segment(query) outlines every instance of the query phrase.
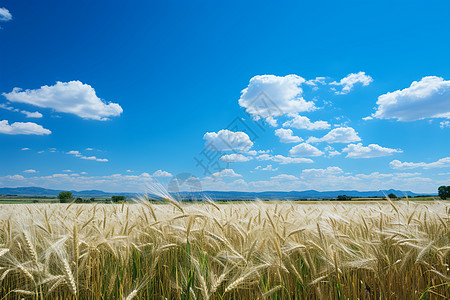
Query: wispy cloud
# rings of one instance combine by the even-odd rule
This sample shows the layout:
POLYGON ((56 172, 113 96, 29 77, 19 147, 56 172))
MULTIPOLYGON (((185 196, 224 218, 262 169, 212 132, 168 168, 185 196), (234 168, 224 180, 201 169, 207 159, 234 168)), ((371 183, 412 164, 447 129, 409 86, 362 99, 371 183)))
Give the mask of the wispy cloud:
POLYGON ((72 151, 69 151, 65 154, 73 155, 81 159, 87 160, 91 160, 101 162, 108 162, 108 159, 104 158, 98 158, 95 156, 86 156, 82 155, 79 151, 75 150, 70 150, 72 151))

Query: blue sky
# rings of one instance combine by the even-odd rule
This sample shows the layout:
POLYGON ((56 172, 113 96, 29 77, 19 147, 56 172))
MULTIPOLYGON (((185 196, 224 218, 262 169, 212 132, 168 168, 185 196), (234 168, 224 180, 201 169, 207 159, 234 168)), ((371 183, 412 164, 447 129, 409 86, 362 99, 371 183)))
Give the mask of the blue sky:
POLYGON ((201 181, 203 190, 329 190, 344 189, 375 190, 393 188, 418 192, 436 192, 437 186, 450 184, 450 22, 448 1, 348 1, 238 2, 214 3, 210 1, 121 2, 104 1, 1 1, 0 8, 0 187, 37 186, 59 189, 99 189, 107 191, 143 192, 149 182, 157 180, 165 184, 181 173, 187 173, 201 181))

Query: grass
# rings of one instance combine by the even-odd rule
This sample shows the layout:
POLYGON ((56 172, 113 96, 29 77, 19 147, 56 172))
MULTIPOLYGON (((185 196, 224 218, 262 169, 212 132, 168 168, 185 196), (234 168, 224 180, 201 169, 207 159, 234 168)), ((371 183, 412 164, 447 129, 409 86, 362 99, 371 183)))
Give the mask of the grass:
POLYGON ((0 205, 0 299, 261 299, 450 299, 450 237, 449 224, 450 204, 446 202, 423 202, 397 201, 342 203, 256 202, 217 204, 211 201, 195 204, 181 204, 172 199, 166 204, 152 204, 144 200, 132 204, 40 204, 0 205))

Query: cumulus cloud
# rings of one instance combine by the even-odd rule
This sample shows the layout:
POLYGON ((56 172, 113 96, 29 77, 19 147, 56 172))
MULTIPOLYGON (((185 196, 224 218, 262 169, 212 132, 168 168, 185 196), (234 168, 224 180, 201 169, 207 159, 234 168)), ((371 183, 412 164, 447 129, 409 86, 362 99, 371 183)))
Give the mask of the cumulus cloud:
POLYGON ((285 174, 281 174, 276 176, 270 177, 272 180, 298 180, 298 178, 296 176, 292 175, 285 174))
POLYGON ((293 131, 290 129, 284 129, 280 128, 280 129, 275 130, 275 135, 279 137, 281 143, 296 143, 301 142, 304 140, 300 137, 296 136, 293 135, 293 131))
POLYGON ((343 170, 340 168, 335 166, 331 166, 324 169, 305 169, 302 171, 302 175, 308 177, 323 177, 331 175, 338 175, 343 173, 343 170))
POLYGON ((329 145, 328 144, 325 148, 325 150, 327 153, 328 157, 333 157, 341 154, 340 152, 335 150, 334 148, 329 145))
POLYGON ((356 142, 361 140, 356 131, 351 127, 341 127, 333 129, 324 136, 321 138, 312 137, 307 140, 308 143, 315 142, 339 143, 347 143, 356 142))
POLYGON ((352 73, 343 78, 338 82, 334 81, 329 85, 342 86, 342 89, 339 91, 334 92, 339 95, 346 94, 350 92, 353 88, 355 84, 360 83, 364 86, 366 86, 370 84, 373 80, 371 76, 365 74, 365 72, 360 72, 356 73, 352 73))
POLYGON ((42 118, 43 116, 40 112, 36 112, 20 111, 25 114, 27 118, 42 118))
POLYGON ((79 156, 81 156, 81 153, 80 152, 75 150, 70 150, 72 151, 68 151, 67 154, 74 155, 78 157, 79 156))
POLYGON ((246 162, 252 159, 251 157, 247 157, 241 154, 235 153, 231 154, 229 154, 221 156, 220 159, 221 161, 228 162, 246 162))
POLYGON ((366 147, 362 145, 362 142, 357 144, 350 144, 345 147, 342 151, 347 153, 346 157, 351 158, 370 158, 387 156, 391 155, 395 153, 399 153, 404 152, 400 149, 395 149, 383 147, 379 145, 375 144, 371 144, 366 147))
POLYGON ((265 166, 267 167, 258 166, 254 169, 256 170, 265 171, 276 171, 279 169, 277 168, 273 168, 273 166, 269 164, 270 165, 265 166))
POLYGON ((307 158, 293 157, 287 157, 280 155, 274 155, 274 156, 267 154, 262 154, 257 157, 258 160, 263 161, 272 161, 277 162, 281 164, 285 164, 304 163, 313 163, 313 160, 307 158))
POLYGON ((108 162, 108 159, 102 158, 98 158, 95 156, 86 156, 82 155, 79 151, 75 150, 70 150, 72 151, 69 151, 65 154, 74 155, 76 157, 81 158, 79 159, 90 160, 100 162, 108 162))
POLYGON ((319 121, 311 122, 309 118, 304 116, 296 115, 291 115, 293 118, 290 120, 283 123, 283 127, 290 127, 298 129, 315 130, 319 130, 328 129, 331 127, 329 123, 325 121, 319 121))
POLYGON ((6 22, 12 20, 12 16, 8 9, 4 8, 0 8, 0 21, 6 22))
POLYGON ((116 103, 105 103, 102 99, 98 98, 94 89, 90 85, 77 81, 72 81, 68 82, 58 82, 52 86, 45 85, 38 89, 32 90, 28 89, 24 91, 19 88, 14 88, 12 92, 2 94, 11 102, 25 103, 44 108, 51 108, 58 112, 74 114, 82 118, 102 121, 109 120, 110 117, 119 116, 123 111, 120 105, 116 103))
POLYGON ((243 132, 233 132, 224 128, 217 133, 213 132, 208 132, 202 137, 205 141, 205 147, 210 150, 215 151, 238 151, 242 152, 247 151, 253 146, 253 142, 252 142, 247 134, 243 132))
POLYGON ((27 169, 29 170, 24 170, 23 173, 37 173, 37 171, 33 169, 27 169))
POLYGON ((402 170, 403 169, 410 169, 419 168, 428 169, 439 168, 450 167, 450 157, 444 157, 446 158, 442 158, 437 161, 429 163, 421 162, 416 163, 412 162, 402 162, 398 160, 394 160, 389 164, 391 168, 396 169, 402 170))
POLYGON ((31 149, 26 147, 21 149, 23 151, 27 151, 31 149))
POLYGON ((445 81, 443 78, 435 76, 428 76, 422 78, 419 82, 415 81, 407 88, 384 94, 378 97, 377 105, 378 105, 376 112, 371 117, 382 119, 396 119, 399 121, 412 121, 429 118, 450 118, 450 81, 445 81))
POLYGON ((17 122, 11 124, 11 126, 7 120, 3 120, 1 121, 0 122, 0 133, 12 135, 17 135, 21 134, 26 135, 47 135, 51 134, 51 131, 42 127, 42 126, 32 122, 17 122))
POLYGON ((442 129, 446 128, 450 128, 450 121, 443 121, 441 122, 440 123, 440 128, 442 129))
POLYGON ((242 175, 237 173, 232 169, 224 169, 224 170, 212 174, 213 177, 242 177, 242 175))
POLYGON ((241 96, 239 100, 239 105, 247 110, 245 111, 258 120, 263 117, 271 126, 276 126, 276 120, 275 118, 285 114, 311 111, 315 109, 313 101, 307 101, 302 97, 303 89, 299 86, 306 81, 302 77, 295 75, 280 76, 270 75, 259 75, 251 78, 248 87, 241 91, 241 96))
POLYGON ((290 149, 289 154, 290 156, 297 157, 303 157, 320 156, 324 154, 324 153, 315 147, 307 143, 302 143, 298 145, 297 145, 290 149))
POLYGON ((166 171, 158 170, 154 172, 152 176, 155 177, 172 177, 174 176, 170 173, 166 171))

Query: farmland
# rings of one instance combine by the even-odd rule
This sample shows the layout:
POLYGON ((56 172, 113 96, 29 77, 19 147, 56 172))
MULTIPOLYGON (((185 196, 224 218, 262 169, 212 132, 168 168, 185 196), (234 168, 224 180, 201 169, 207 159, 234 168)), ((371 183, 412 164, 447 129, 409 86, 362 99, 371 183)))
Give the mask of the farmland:
POLYGON ((374 201, 348 202, 247 202, 218 204, 208 200, 204 203, 182 204, 167 196, 167 204, 155 204, 142 199, 136 203, 110 204, 0 204, 0 298, 17 299, 248 299, 387 299, 444 299, 450 297, 450 257, 449 202, 374 201))

